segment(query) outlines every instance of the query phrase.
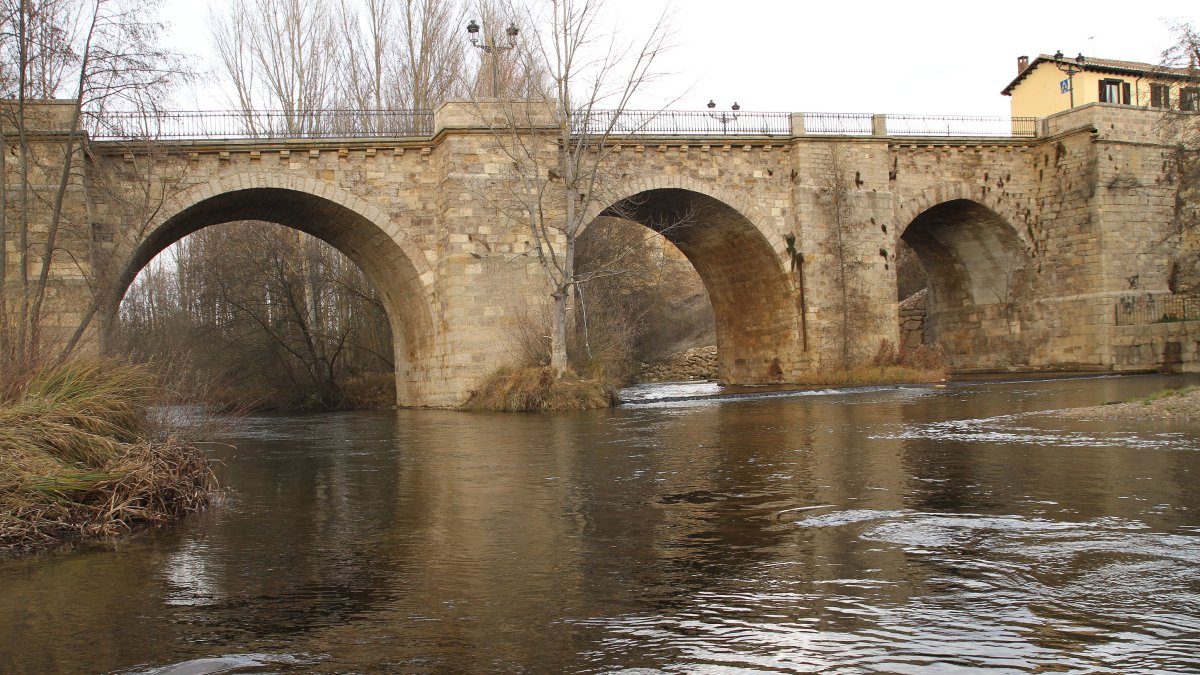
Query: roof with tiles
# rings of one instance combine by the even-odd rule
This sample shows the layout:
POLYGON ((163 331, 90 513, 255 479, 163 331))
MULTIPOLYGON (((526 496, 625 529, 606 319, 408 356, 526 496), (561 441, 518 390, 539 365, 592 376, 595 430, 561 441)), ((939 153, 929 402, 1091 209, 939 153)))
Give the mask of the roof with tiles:
POLYGON ((1086 57, 1081 64, 1072 57, 1056 57, 1056 55, 1040 54, 1007 85, 1001 93, 1005 95, 1011 95, 1014 88, 1041 63, 1053 63, 1057 60, 1077 65, 1088 71, 1139 76, 1150 76, 1168 79, 1194 79, 1198 76, 1195 69, 1167 67, 1154 64, 1122 60, 1086 57))

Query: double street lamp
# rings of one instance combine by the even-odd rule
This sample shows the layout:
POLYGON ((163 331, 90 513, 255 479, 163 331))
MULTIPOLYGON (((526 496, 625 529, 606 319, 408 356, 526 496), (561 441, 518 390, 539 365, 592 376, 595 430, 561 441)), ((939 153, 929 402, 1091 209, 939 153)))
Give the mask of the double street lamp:
POLYGON ((498 52, 510 51, 516 47, 519 30, 512 21, 504 31, 508 39, 508 44, 497 44, 493 42, 489 43, 480 36, 481 27, 473 18, 467 25, 468 38, 472 46, 480 49, 490 57, 492 74, 492 89, 491 93, 493 98, 498 97, 498 52))
POLYGON ((731 113, 719 112, 721 113, 714 112, 716 105, 715 101, 710 99, 706 106, 709 110, 708 115, 713 119, 721 123, 724 131, 728 124, 738 119, 738 112, 741 106, 735 101, 731 107, 731 113))
POLYGON ((1070 107, 1074 108, 1074 93, 1073 78, 1075 74, 1082 72, 1086 59, 1080 52, 1074 60, 1068 60, 1064 59, 1063 51, 1059 50, 1054 54, 1055 64, 1058 69, 1067 75, 1067 87, 1070 94, 1070 107))

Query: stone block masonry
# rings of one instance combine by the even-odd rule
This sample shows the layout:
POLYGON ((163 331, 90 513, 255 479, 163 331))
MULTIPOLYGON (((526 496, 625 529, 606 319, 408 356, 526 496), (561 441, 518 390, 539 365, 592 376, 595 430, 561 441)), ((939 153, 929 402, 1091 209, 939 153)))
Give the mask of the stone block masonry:
MULTIPOLYGON (((1039 138, 938 138, 806 135, 801 125, 784 137, 638 136, 610 140, 602 150, 604 177, 592 216, 618 216, 661 230, 695 266, 712 300, 716 324, 718 378, 731 384, 786 382, 814 368, 838 364, 846 337, 853 359, 869 358, 882 338, 901 344, 894 263, 897 237, 911 244, 930 275, 923 339, 942 343, 954 366, 969 368, 1022 366, 1108 369, 1191 368, 1197 349, 1175 328, 1116 327, 1111 307, 1135 283, 1137 293, 1168 293, 1171 252, 1165 248, 1175 197, 1149 111, 1095 103, 1047 119, 1039 138)), ((130 145, 109 141, 91 143, 85 174, 68 198, 69 231, 56 264, 52 322, 66 335, 96 298, 101 319, 88 338, 100 347, 126 289, 140 269, 167 246, 201 227, 234 220, 266 220, 293 227, 330 242, 359 265, 380 293, 392 321, 400 405, 454 407, 493 369, 511 360, 508 338, 522 315, 549 298, 525 220, 511 205, 511 164, 487 124, 501 112, 453 101, 438 111, 431 138, 168 141, 130 145)), ((552 144, 533 125, 525 140, 552 154, 552 144)))

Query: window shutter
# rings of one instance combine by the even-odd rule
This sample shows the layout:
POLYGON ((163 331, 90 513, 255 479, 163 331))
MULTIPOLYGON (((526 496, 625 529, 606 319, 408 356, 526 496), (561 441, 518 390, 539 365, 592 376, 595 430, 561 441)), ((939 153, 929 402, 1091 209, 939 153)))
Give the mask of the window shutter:
POLYGON ((1098 101, 1103 103, 1104 102, 1108 102, 1106 98, 1106 84, 1105 80, 1100 80, 1099 85, 1098 101))
POLYGON ((1164 108, 1169 107, 1169 87, 1162 84, 1151 84, 1151 107, 1164 108))
POLYGON ((1131 105, 1131 86, 1129 82, 1122 82, 1122 103, 1126 105, 1131 105))

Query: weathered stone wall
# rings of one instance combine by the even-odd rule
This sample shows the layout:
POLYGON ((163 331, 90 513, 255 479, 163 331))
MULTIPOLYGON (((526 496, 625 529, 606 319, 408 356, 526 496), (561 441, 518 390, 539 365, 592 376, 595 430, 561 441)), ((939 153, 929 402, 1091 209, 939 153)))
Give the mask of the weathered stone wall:
POLYGON ((1168 294, 1175 188, 1166 177, 1168 149, 1159 144, 1158 113, 1116 105, 1092 104, 1070 114, 1057 115, 1045 121, 1049 137, 1041 146, 1047 206, 1045 215, 1047 250, 1056 253, 1053 283, 1046 295, 1046 319, 1056 350, 1043 362, 1123 369, 1155 368, 1163 360, 1147 352, 1162 353, 1167 335, 1179 328, 1114 327, 1114 307, 1120 298, 1132 293, 1168 294), (1140 349, 1131 344, 1143 341, 1150 348, 1140 349))
POLYGON ((940 147, 926 142, 894 145, 895 189, 899 197, 897 215, 906 239, 913 243, 931 277, 926 336, 943 343, 953 364, 959 367, 1012 367, 1135 369, 1155 367, 1164 348, 1156 330, 1117 330, 1113 318, 1114 303, 1127 293, 1168 293, 1175 191, 1168 178, 1165 150, 1158 142, 1157 113, 1125 106, 1092 104, 1043 120, 1043 136, 1022 146, 947 143, 940 147))
POLYGON ((716 379, 718 367, 718 349, 714 346, 692 348, 658 361, 640 364, 635 378, 637 382, 667 382, 716 379))
MULTIPOLYGON (((27 223, 28 258, 25 277, 31 289, 36 288, 46 255, 56 197, 61 184, 73 103, 64 101, 46 101, 28 105, 26 110, 28 149, 27 190, 22 198, 21 158, 16 144, 17 133, 11 122, 17 118, 13 101, 3 101, 0 105, 6 109, 0 119, 8 145, 0 150, 5 153, 3 187, 7 190, 5 236, 0 242, 6 252, 4 269, 0 269, 6 280, 7 306, 13 314, 11 326, 15 328, 23 284, 21 280, 20 229, 27 223)), ((87 186, 79 170, 68 174, 62 201, 62 208, 49 264, 49 273, 39 325, 39 341, 55 349, 70 339, 89 308, 90 285, 94 277, 92 258, 93 232, 87 208, 87 186)), ((79 153, 78 141, 70 145, 79 153)))
POLYGON ((900 350, 903 351, 916 349, 926 342, 925 333, 925 321, 926 317, 928 289, 922 289, 901 302, 898 307, 900 327, 900 350))

